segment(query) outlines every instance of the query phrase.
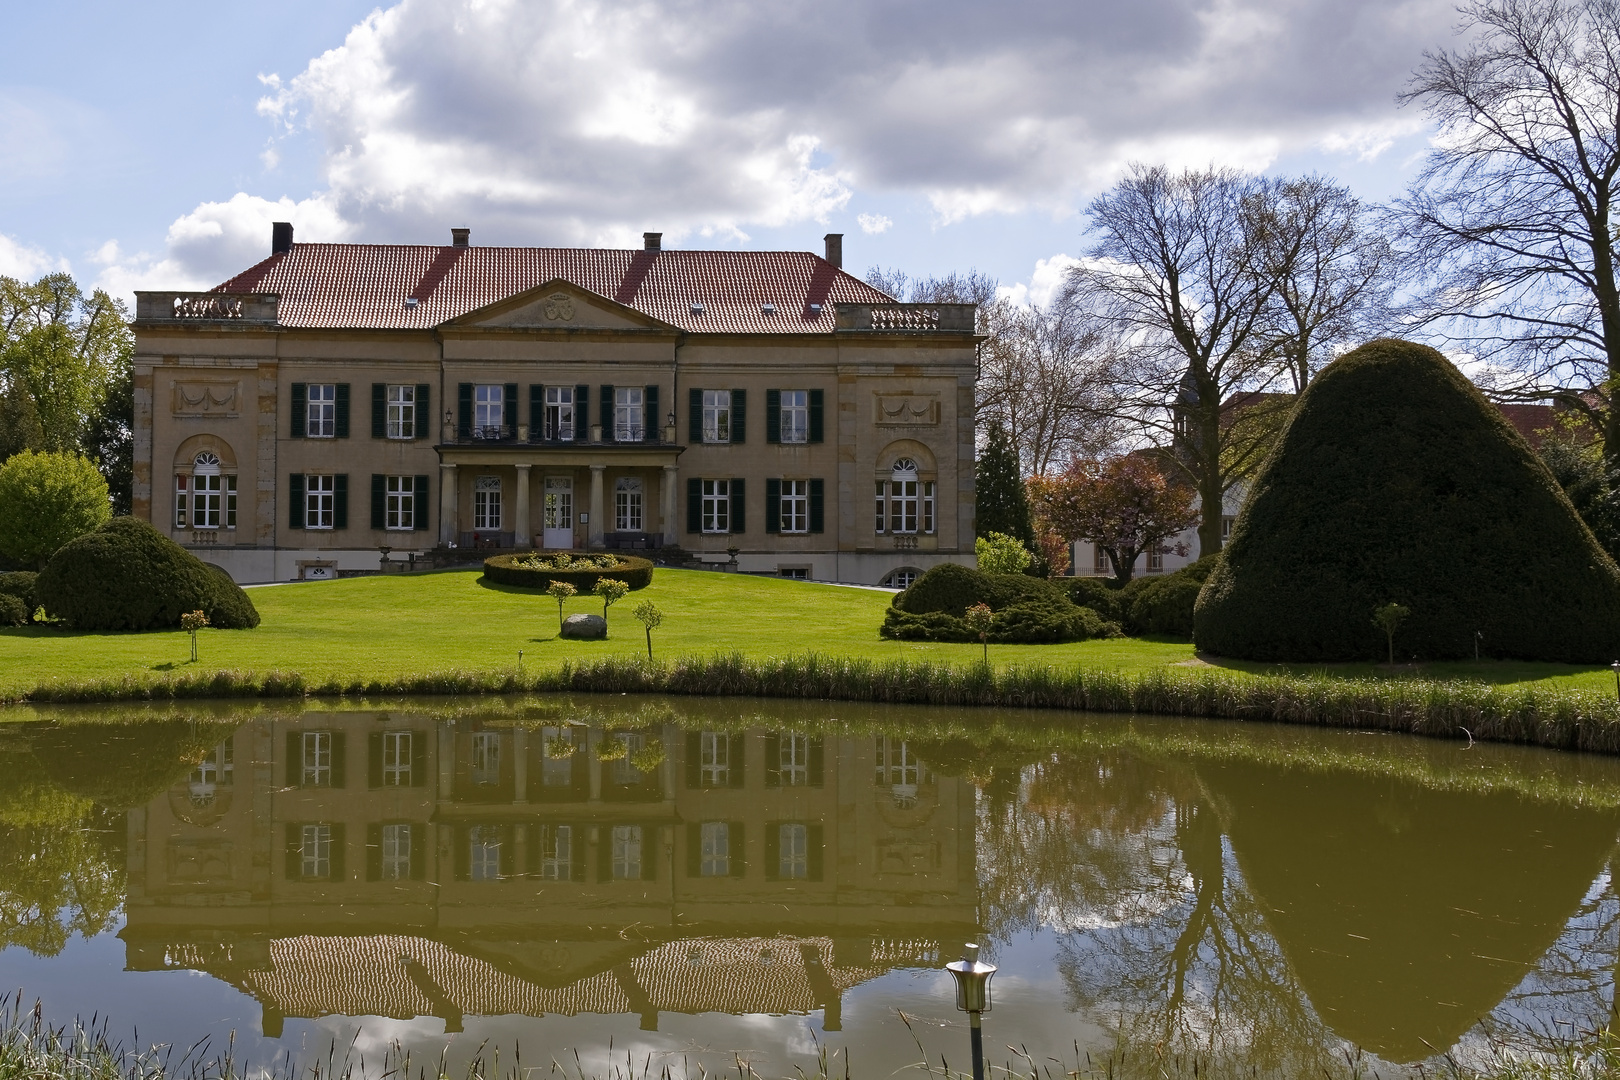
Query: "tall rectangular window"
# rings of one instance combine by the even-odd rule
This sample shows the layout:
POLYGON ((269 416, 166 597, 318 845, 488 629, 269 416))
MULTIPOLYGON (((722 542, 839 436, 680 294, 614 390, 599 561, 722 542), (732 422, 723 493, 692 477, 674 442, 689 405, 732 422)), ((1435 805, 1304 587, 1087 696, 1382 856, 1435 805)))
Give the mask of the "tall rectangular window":
POLYGON ((622 825, 612 827, 611 840, 611 872, 613 880, 635 880, 642 877, 642 856, 643 828, 636 825, 622 825))
POLYGON ((502 437, 505 416, 504 387, 499 384, 479 384, 474 387, 474 437, 481 439, 498 439, 502 437))
POLYGON ((543 439, 550 441, 572 441, 576 438, 575 401, 575 388, 571 386, 546 386, 544 392, 543 439))
POLYGON ((701 848, 699 865, 701 877, 724 877, 730 875, 731 861, 729 827, 727 822, 703 822, 700 827, 701 848))
POLYGON ((330 825, 312 824, 302 826, 300 838, 300 875, 306 879, 327 879, 331 877, 331 858, 332 830, 330 825))
POLYGON ((703 442, 708 443, 726 443, 730 441, 731 425, 731 392, 727 390, 703 390, 703 442))
POLYGON ((646 746, 647 738, 643 733, 619 733, 617 737, 626 744, 626 754, 613 762, 612 781, 615 785, 632 786, 640 784, 644 778, 644 774, 633 764, 633 760, 646 746))
POLYGON ((305 474, 305 527, 309 529, 332 529, 334 525, 334 503, 335 479, 334 475, 305 474))
POLYGON ((415 493, 414 476, 387 476, 385 482, 385 527, 390 530, 410 530, 414 528, 415 516, 415 493))
POLYGON ((408 731, 402 732, 385 732, 382 737, 382 782, 384 786, 395 786, 408 787, 413 783, 412 768, 412 733, 408 731))
POLYGON ((1146 570, 1150 573, 1158 573, 1163 571, 1163 552, 1155 548, 1150 548, 1146 554, 1146 570))
POLYGON ((805 533, 809 531, 809 480, 782 480, 781 485, 780 510, 780 530, 784 533, 805 533))
POLYGON ((478 476, 475 481, 473 515, 473 523, 475 531, 499 531, 502 526, 501 497, 501 479, 497 476, 478 476))
POLYGON ((730 531, 730 484, 728 480, 710 480, 706 479, 701 481, 701 528, 704 533, 726 533, 730 531))
POLYGON ((645 427, 644 399, 645 391, 643 387, 627 387, 619 386, 614 388, 615 402, 615 416, 614 437, 616 441, 627 441, 638 442, 643 440, 645 427))
POLYGON ((500 783, 501 763, 500 736, 498 732, 475 732, 472 737, 471 782, 477 786, 492 786, 500 783))
POLYGON ((788 787, 805 786, 809 783, 809 756, 810 740, 807 735, 789 733, 780 736, 778 769, 782 786, 788 787))
POLYGON ((1094 553, 1093 566, 1093 572, 1097 575, 1106 575, 1111 572, 1108 557, 1104 548, 1099 544, 1094 543, 1093 548, 1094 553))
POLYGON ((809 877, 808 827, 800 822, 778 825, 778 877, 787 880, 803 880, 809 877))
POLYGON ((470 879, 476 881, 495 881, 500 879, 502 872, 502 843, 499 826, 479 825, 470 827, 468 833, 469 855, 468 866, 470 879))
POLYGON ((540 782, 543 787, 568 788, 573 784, 574 754, 578 752, 570 730, 556 727, 545 727, 540 730, 541 744, 541 755, 540 782))
POLYGON ((301 737, 302 760, 301 765, 301 782, 302 786, 329 787, 333 781, 333 734, 325 731, 305 731, 301 737))
POLYGON ((728 787, 730 776, 729 737, 725 732, 704 731, 700 737, 700 774, 702 787, 728 787))
POLYGON ((908 790, 913 796, 922 778, 921 764, 906 741, 879 736, 876 741, 876 768, 875 783, 879 786, 890 786, 898 795, 908 790))
POLYGON ((393 881, 409 880, 411 863, 413 836, 411 824, 392 824, 381 827, 381 879, 393 881))
POLYGON ((204 529, 236 528, 237 480, 235 475, 199 472, 192 475, 176 474, 176 527, 181 528, 204 529))
POLYGON ((878 481, 876 485, 875 510, 876 532, 898 534, 934 534, 936 527, 936 486, 934 482, 911 479, 897 479, 889 481, 878 481))
POLYGON ((234 782, 234 744, 228 740, 201 762, 193 770, 189 781, 192 786, 194 796, 199 787, 209 790, 216 786, 232 786, 234 782))
POLYGON ((307 385, 305 436, 311 438, 335 438, 336 404, 336 384, 312 384, 307 385))
POLYGON ((176 476, 175 527, 181 529, 189 528, 190 497, 189 493, 191 476, 180 472, 176 476))
POLYGON ((780 441, 785 444, 804 443, 808 441, 809 424, 808 391, 800 390, 782 390, 780 394, 780 441))
POLYGON ((542 825, 536 827, 540 828, 538 876, 544 880, 566 881, 572 878, 573 838, 572 825, 542 825))
POLYGON ((617 531, 643 532, 644 524, 644 493, 642 480, 635 477, 623 477, 615 482, 615 527, 617 531))
POLYGON ((386 389, 386 436, 391 439, 411 439, 415 437, 416 425, 416 387, 412 385, 389 385, 386 389))

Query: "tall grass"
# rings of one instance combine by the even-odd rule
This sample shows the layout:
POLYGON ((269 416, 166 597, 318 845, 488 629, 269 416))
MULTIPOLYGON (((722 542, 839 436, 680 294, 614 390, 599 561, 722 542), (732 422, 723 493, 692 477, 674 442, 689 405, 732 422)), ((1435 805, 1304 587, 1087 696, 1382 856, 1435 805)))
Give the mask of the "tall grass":
POLYGON ((1083 667, 957 665, 924 661, 854 659, 812 653, 751 659, 735 652, 655 661, 624 656, 569 663, 540 672, 451 670, 380 678, 359 676, 313 680, 295 672, 224 671, 165 677, 132 677, 79 683, 47 682, 15 700, 34 702, 89 702, 190 699, 501 694, 556 691, 762 697, 1169 715, 1395 731, 1435 737, 1522 744, 1609 754, 1620 754, 1620 707, 1614 699, 1587 691, 1519 684, 1503 687, 1459 680, 1346 678, 1317 675, 1256 675, 1211 668, 1166 667, 1137 672, 1083 667))

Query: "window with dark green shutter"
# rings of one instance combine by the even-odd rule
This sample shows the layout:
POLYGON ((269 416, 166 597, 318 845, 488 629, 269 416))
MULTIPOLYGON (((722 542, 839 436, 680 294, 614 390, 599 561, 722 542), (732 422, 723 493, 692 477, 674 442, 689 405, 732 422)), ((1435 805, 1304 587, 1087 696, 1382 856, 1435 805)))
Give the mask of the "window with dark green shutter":
POLYGON ((702 388, 690 388, 689 393, 689 441, 694 444, 703 443, 703 416, 704 408, 702 388))
POLYGON ((474 385, 470 383, 459 383, 458 388, 458 410, 457 433, 458 438, 466 439, 472 437, 473 417, 473 403, 474 385))
POLYGON ((575 386, 574 415, 574 441, 586 442, 589 437, 589 413, 590 387, 584 383, 575 386))
POLYGON ((746 443, 746 390, 734 389, 731 393, 730 434, 729 442, 734 445, 746 443))
POLYGON ((766 440, 768 444, 777 444, 781 442, 781 391, 777 389, 766 389, 766 440))
POLYGON ((739 534, 746 532, 745 513, 745 481, 740 478, 732 478, 730 482, 730 533, 739 534))
POLYGON ((644 439, 649 442, 660 442, 662 425, 659 415, 659 388, 655 383, 645 386, 644 397, 644 439))
POLYGON ((519 417, 518 384, 503 384, 502 428, 503 438, 511 439, 516 437, 519 417))
POLYGON ((387 438, 387 383, 372 383, 371 388, 371 437, 375 439, 387 438))
POLYGON ((429 527, 430 497, 429 493, 430 479, 429 475, 419 474, 414 476, 413 528, 416 531, 426 531, 429 527))
POLYGON ((335 385, 335 420, 333 433, 336 438, 345 439, 350 437, 350 384, 340 383, 335 385))
POLYGON ((701 533, 702 509, 702 481, 697 478, 687 478, 687 523, 686 532, 691 533, 701 533))
POLYGON ((545 386, 541 384, 529 384, 529 432, 531 441, 539 441, 546 438, 545 411, 545 386))
POLYGON ((337 530, 346 529, 348 525, 347 506, 348 484, 348 474, 336 474, 333 478, 333 520, 332 527, 337 530))
POLYGON ((816 534, 825 533, 824 498, 824 479, 810 479, 809 484, 809 533, 816 534))
POLYGON ((781 496, 782 480, 775 478, 767 478, 766 483, 765 506, 765 530, 767 534, 776 534, 781 532, 781 496))
POLYGON ((824 442, 824 391, 820 389, 809 390, 808 442, 818 444, 824 442))
POLYGON ((303 474, 289 474, 289 527, 293 529, 303 529, 305 525, 305 486, 303 474))
POLYGON ((431 384, 416 384, 413 438, 432 438, 431 384))
POLYGON ((293 383, 291 387, 291 421, 290 434, 292 438, 299 439, 304 438, 306 433, 307 403, 307 383, 293 383))
POLYGON ((384 474, 371 474, 371 528, 382 531, 386 526, 386 499, 385 492, 386 478, 384 474))
POLYGON ((609 384, 604 384, 599 387, 598 414, 598 422, 602 429, 602 437, 604 441, 612 441, 614 437, 614 387, 609 384))

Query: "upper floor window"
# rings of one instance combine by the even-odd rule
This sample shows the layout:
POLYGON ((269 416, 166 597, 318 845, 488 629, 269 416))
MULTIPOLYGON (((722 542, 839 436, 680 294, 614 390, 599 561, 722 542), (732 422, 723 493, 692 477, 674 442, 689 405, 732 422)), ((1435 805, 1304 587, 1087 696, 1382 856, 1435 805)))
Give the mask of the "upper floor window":
POLYGON ((573 857, 573 827, 569 825, 539 825, 537 874, 542 880, 565 881, 572 879, 573 857))
POLYGON ((336 433, 336 385, 311 383, 307 387, 305 435, 310 438, 333 438, 336 433))
POLYGON ((702 424, 703 442, 708 443, 725 443, 731 441, 731 392, 727 390, 703 390, 703 417, 702 424))
POLYGON ((387 437, 391 439, 414 439, 416 431, 416 387, 412 385, 388 385, 386 392, 386 415, 387 437))
POLYGON ((621 387, 614 387, 614 437, 616 441, 627 441, 638 442, 643 440, 645 429, 645 390, 641 387, 621 387))
POLYGON ((876 532, 898 534, 935 533, 935 482, 920 480, 917 464, 909 458, 900 458, 893 467, 890 479, 876 483, 876 532))
POLYGON ((780 439, 782 443, 807 443, 809 435, 809 393, 804 390, 782 390, 780 394, 780 439))
POLYGON ((576 437, 575 388, 571 386, 547 386, 544 390, 543 439, 550 441, 573 441, 576 437))
POLYGON ((474 387, 474 437, 484 439, 498 439, 502 437, 505 414, 504 387, 499 384, 479 384, 474 387))

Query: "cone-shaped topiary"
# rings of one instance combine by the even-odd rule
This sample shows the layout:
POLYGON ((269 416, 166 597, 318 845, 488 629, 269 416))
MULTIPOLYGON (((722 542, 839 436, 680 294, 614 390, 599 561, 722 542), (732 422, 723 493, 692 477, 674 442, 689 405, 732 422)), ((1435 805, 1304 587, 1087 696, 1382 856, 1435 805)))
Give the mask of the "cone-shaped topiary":
POLYGON ((243 630, 259 625, 259 615, 244 591, 222 569, 206 564, 140 519, 118 516, 94 532, 71 541, 56 552, 36 581, 37 598, 51 616, 65 619, 78 630, 128 630, 177 629, 182 612, 204 610, 212 627, 243 630))
POLYGON ((1384 659, 1387 639, 1373 621, 1374 610, 1394 602, 1410 610, 1393 637, 1395 655, 1428 659, 1473 657, 1477 631, 1481 655, 1569 662, 1607 662, 1620 658, 1620 574, 1525 441, 1439 351, 1389 338, 1368 343, 1327 366, 1306 392, 1257 479, 1219 564, 1199 595, 1194 620, 1194 643, 1212 653, 1236 658, 1310 662, 1384 659))

